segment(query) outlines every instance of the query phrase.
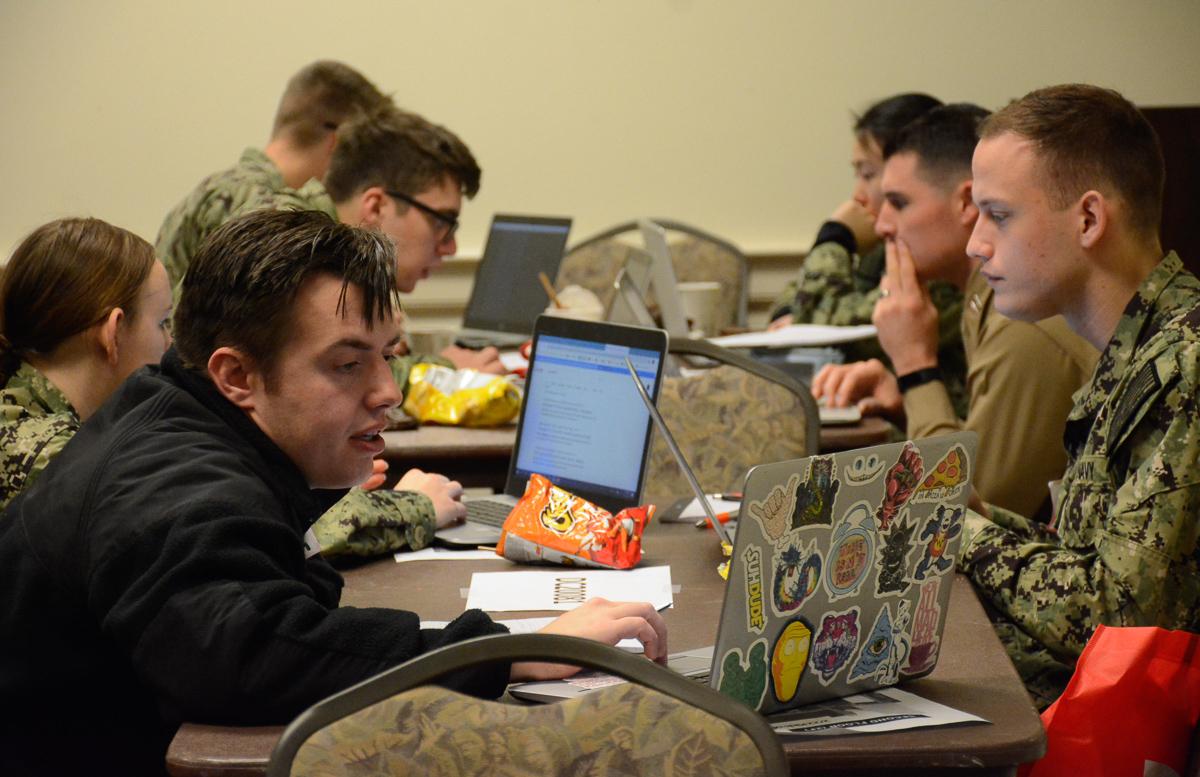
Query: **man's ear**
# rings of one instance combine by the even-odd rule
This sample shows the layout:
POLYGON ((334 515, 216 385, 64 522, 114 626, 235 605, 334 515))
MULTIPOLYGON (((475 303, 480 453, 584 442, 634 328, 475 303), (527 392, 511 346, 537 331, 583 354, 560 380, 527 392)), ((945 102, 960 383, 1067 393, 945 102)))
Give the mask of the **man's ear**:
POLYGON ((383 211, 387 206, 390 200, 381 186, 372 186, 365 189, 357 195, 358 204, 359 226, 370 228, 378 228, 383 218, 383 211))
POLYGON ((978 217, 979 211, 972 198, 972 179, 967 179, 959 184, 954 193, 954 201, 960 222, 969 229, 973 229, 974 224, 978 217))
POLYGON ((1084 193, 1076 205, 1078 222, 1078 233, 1080 245, 1085 248, 1093 248, 1103 236, 1107 229, 1110 216, 1109 211, 1111 204, 1101 193, 1093 190, 1084 193))
POLYGON ((99 323, 95 325, 96 340, 106 362, 111 366, 116 366, 119 359, 119 354, 121 327, 125 320, 125 315, 122 308, 116 307, 99 323))
POLYGON ((207 367, 210 378, 219 392, 234 405, 245 411, 253 410, 263 385, 261 374, 256 368, 252 359, 236 348, 224 346, 217 349, 211 354, 207 367))

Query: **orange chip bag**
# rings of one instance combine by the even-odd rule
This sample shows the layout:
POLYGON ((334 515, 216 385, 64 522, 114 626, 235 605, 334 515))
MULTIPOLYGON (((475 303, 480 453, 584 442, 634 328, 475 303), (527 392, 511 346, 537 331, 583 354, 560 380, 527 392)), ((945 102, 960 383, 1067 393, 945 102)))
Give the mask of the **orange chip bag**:
POLYGON ((642 534, 654 511, 654 505, 628 508, 614 516, 606 510, 554 485, 544 476, 533 474, 528 481, 524 495, 506 519, 496 553, 515 562, 543 562, 603 568, 627 569, 637 565, 642 555, 642 534))

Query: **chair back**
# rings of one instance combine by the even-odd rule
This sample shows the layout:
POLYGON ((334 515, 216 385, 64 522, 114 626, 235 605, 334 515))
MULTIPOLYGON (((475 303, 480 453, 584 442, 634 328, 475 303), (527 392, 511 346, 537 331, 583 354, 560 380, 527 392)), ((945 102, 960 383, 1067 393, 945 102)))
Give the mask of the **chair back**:
POLYGON ((590 640, 554 635, 535 634, 489 636, 457 643, 426 654, 316 704, 288 726, 272 754, 267 777, 298 775, 418 774, 425 775, 498 774, 573 774, 672 775, 715 773, 734 775, 786 775, 789 769, 781 745, 765 720, 747 706, 639 657, 590 640), (526 706, 479 699, 427 684, 449 673, 471 666, 515 660, 557 661, 605 671, 632 681, 555 704, 526 706))
MULTIPOLYGON (((668 349, 672 355, 703 359, 708 369, 683 369, 682 374, 665 377, 656 403, 705 493, 739 490, 751 466, 816 454, 819 443, 819 415, 807 385, 773 367, 758 363, 739 353, 703 341, 672 338, 668 349)), ((691 494, 691 489, 661 436, 655 435, 649 456, 643 501, 661 506, 691 494)))
MULTIPOLYGON (((733 244, 684 223, 668 219, 652 219, 667 231, 672 261, 677 282, 715 281, 721 284, 722 292, 714 320, 718 330, 732 326, 745 327, 747 319, 748 294, 747 281, 747 263, 744 254, 733 244)), ((561 263, 555 286, 560 289, 572 283, 595 292, 607 309, 615 292, 613 286, 618 273, 631 255, 642 250, 637 221, 629 221, 603 231, 570 248, 561 263)), ((652 288, 646 304, 656 307, 652 288)))

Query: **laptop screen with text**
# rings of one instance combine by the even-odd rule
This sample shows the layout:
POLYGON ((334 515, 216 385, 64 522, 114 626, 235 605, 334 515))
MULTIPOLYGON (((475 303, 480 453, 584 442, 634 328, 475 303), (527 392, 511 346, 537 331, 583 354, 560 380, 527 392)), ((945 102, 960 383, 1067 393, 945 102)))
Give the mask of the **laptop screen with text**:
POLYGON ((637 501, 648 436, 649 415, 630 380, 624 359, 628 356, 652 394, 660 371, 661 353, 652 350, 554 335, 540 335, 527 389, 519 448, 515 459, 513 480, 523 483, 531 473, 540 473, 567 490, 607 497, 606 501, 630 505, 637 501))

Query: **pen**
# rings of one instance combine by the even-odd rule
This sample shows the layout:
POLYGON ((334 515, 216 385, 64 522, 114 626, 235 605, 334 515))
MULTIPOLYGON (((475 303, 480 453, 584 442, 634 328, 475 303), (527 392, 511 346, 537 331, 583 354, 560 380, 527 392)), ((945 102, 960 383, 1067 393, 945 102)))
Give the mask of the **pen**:
MULTIPOLYGON (((736 518, 737 513, 721 512, 716 515, 717 520, 722 524, 725 524, 734 518, 736 518)), ((695 527, 700 528, 711 527, 711 522, 709 518, 705 517, 696 522, 695 527)))

